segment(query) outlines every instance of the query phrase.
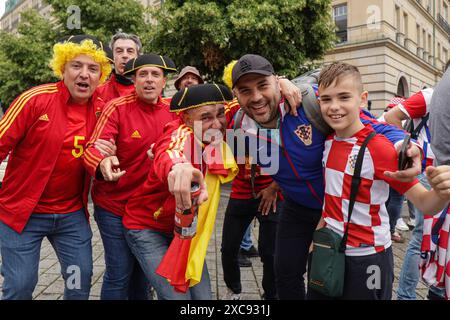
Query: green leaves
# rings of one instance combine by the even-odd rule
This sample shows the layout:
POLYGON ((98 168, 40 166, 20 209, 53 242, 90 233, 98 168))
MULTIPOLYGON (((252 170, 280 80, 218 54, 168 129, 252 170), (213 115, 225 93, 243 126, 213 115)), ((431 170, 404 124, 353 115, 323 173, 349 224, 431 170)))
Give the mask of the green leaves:
POLYGON ((137 0, 44 0, 53 6, 52 23, 33 11, 22 14, 17 35, 0 33, 0 101, 9 105, 17 95, 28 88, 55 80, 48 65, 54 43, 64 35, 88 33, 96 36, 105 43, 109 43, 111 36, 119 30, 139 35, 144 46, 144 52, 150 53, 165 54, 172 58, 179 68, 188 65, 195 65, 208 80, 220 81, 224 66, 231 61, 247 53, 255 53, 263 55, 272 62, 277 73, 293 77, 303 72, 306 65, 319 58, 334 44, 334 24, 331 17, 331 0, 219 0, 215 1, 199 0, 166 0, 161 8, 144 8, 137 0), (79 22, 80 29, 71 28, 79 22))
POLYGON ((56 31, 51 23, 39 15, 36 11, 32 10, 22 13, 21 20, 18 31, 18 35, 9 34, 5 32, 0 32, 0 99, 4 105, 8 105, 12 102, 14 98, 24 91, 31 87, 55 80, 48 65, 51 55, 51 49, 57 35, 56 31))
POLYGON ((172 57, 178 66, 194 65, 209 78, 216 80, 220 79, 224 66, 233 59, 237 59, 245 53, 255 53, 260 54, 271 60, 278 73, 293 77, 299 74, 304 64, 319 58, 332 46, 334 38, 334 26, 331 16, 331 0, 246 0, 216 1, 194 0, 183 1, 167 0, 162 8, 151 13, 158 26, 152 29, 146 43, 146 49, 156 52, 161 52, 172 57))

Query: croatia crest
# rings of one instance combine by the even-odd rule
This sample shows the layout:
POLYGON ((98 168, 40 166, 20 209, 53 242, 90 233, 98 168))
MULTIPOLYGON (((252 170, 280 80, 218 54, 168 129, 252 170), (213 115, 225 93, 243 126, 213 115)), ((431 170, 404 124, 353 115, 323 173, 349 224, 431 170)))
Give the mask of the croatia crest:
POLYGON ((294 132, 305 145, 308 146, 312 144, 312 126, 310 125, 306 125, 302 124, 304 125, 299 125, 295 131, 294 132))
POLYGON ((348 158, 348 169, 350 174, 352 174, 354 173, 355 165, 356 167, 357 154, 350 154, 348 158))

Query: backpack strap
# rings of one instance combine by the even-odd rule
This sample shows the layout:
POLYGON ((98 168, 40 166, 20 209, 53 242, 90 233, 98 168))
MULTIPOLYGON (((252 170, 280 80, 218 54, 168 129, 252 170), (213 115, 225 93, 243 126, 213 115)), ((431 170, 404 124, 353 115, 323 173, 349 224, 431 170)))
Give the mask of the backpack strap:
POLYGON ((245 114, 242 108, 238 108, 240 109, 236 112, 233 125, 233 130, 240 129, 242 125, 243 118, 245 114))
POLYGON ((323 118, 320 110, 320 106, 316 97, 315 92, 311 84, 306 83, 302 83, 297 85, 301 91, 302 95, 302 105, 306 115, 311 124, 323 134, 327 136, 333 132, 332 128, 327 124, 323 118))

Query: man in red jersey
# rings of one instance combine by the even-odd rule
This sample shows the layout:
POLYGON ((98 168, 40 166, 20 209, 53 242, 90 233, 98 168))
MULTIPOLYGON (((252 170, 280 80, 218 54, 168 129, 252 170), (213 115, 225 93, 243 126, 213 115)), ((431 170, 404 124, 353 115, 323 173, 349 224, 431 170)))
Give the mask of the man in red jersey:
POLYGON ((117 32, 112 38, 110 42, 110 46, 113 56, 114 69, 110 79, 102 85, 98 87, 99 96, 107 103, 113 99, 130 94, 134 91, 134 83, 128 78, 124 76, 125 66, 128 61, 137 57, 141 54, 142 45, 138 36, 121 32, 117 32))
POLYGON ((55 74, 61 81, 32 88, 19 96, 13 103, 0 123, 0 159, 4 159, 11 150, 11 153, 0 193, 0 222, 3 286, 3 299, 32 299, 33 291, 38 281, 38 270, 41 244, 44 237, 48 238, 57 253, 61 267, 61 272, 66 282, 64 293, 64 299, 88 299, 91 285, 92 269, 92 250, 91 243, 92 233, 88 222, 86 209, 89 180, 82 163, 82 156, 86 141, 93 131, 96 120, 96 112, 101 111, 104 103, 96 94, 95 90, 99 83, 105 81, 111 71, 111 67, 103 49, 103 44, 91 36, 82 35, 69 37, 54 46, 51 66, 55 74))
MULTIPOLYGON (((211 299, 211 291, 208 272, 204 260, 204 256, 212 227, 202 229, 202 221, 211 217, 210 223, 214 224, 220 192, 219 183, 228 181, 233 178, 238 170, 230 150, 229 155, 233 164, 222 160, 224 142, 215 135, 213 139, 207 139, 210 133, 220 133, 222 138, 226 128, 227 120, 225 103, 232 99, 232 94, 225 86, 212 84, 203 84, 186 88, 176 93, 171 102, 170 111, 181 112, 180 119, 167 124, 163 135, 154 146, 155 159, 151 166, 147 179, 129 199, 123 221, 126 231, 126 237, 132 251, 157 293, 159 299, 211 299), (190 244, 190 248, 173 246, 175 244, 181 245, 179 238, 173 238, 175 209, 175 198, 169 189, 170 181, 169 177, 181 170, 189 174, 194 169, 208 175, 208 203, 199 208, 197 234, 193 239, 181 240, 190 244), (186 262, 191 261, 186 254, 196 262, 197 271, 191 277, 186 274, 193 269, 186 268, 186 262), (175 292, 173 286, 180 283, 184 293, 175 292), (192 247, 200 242, 204 243, 202 257, 199 247, 192 247), (176 259, 176 263, 165 255, 171 250, 172 256, 176 259), (161 262, 163 258, 170 261, 161 262), (191 257, 197 254, 196 258, 191 257)), ((199 203, 205 200, 205 186, 202 186, 202 193, 199 197, 199 203)))
POLYGON ((135 90, 132 94, 110 101, 106 106, 88 143, 84 158, 84 163, 90 174, 96 178, 93 185, 92 196, 95 207, 94 215, 100 230, 105 251, 105 260, 106 268, 101 295, 101 299, 146 299, 145 286, 146 280, 127 245, 123 232, 122 219, 127 201, 134 192, 146 179, 151 162, 146 153, 149 148, 162 134, 164 125, 176 118, 175 114, 169 112, 169 101, 160 97, 166 83, 166 73, 176 71, 175 64, 169 58, 154 54, 147 54, 131 60, 126 65, 125 74, 132 75, 135 86, 135 90), (113 141, 117 148, 115 156, 106 156, 96 148, 95 142, 99 140, 113 141), (132 277, 138 278, 138 272, 141 280, 131 282, 132 277))

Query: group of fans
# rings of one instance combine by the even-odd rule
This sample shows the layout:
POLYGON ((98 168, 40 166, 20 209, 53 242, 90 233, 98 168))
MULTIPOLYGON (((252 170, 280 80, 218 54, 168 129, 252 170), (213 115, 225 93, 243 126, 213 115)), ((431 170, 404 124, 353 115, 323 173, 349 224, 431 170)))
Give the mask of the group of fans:
MULTIPOLYGON (((311 98, 321 106, 312 110, 298 87, 276 73, 271 63, 261 55, 245 54, 230 65, 223 79, 226 85, 205 83, 197 69, 189 65, 182 69, 175 81, 177 92, 171 99, 162 97, 168 74, 178 71, 172 58, 154 53, 143 54, 139 37, 118 32, 107 46, 89 34, 66 37, 54 45, 50 66, 61 81, 34 87, 17 97, 0 122, 0 159, 9 158, 0 194, 0 248, 2 257, 3 299, 31 299, 38 277, 40 249, 43 238, 48 238, 58 257, 65 282, 64 299, 89 299, 93 265, 88 206, 89 191, 94 205, 94 215, 103 242, 106 267, 101 290, 101 300, 149 299, 154 291, 159 299, 212 299, 208 269, 205 260, 208 243, 213 229, 220 196, 220 185, 232 181, 232 188, 223 226, 221 251, 224 280, 228 290, 223 299, 241 299, 239 256, 241 240, 254 217, 259 220, 258 250, 263 264, 262 284, 265 299, 329 299, 305 286, 304 276, 307 270, 314 230, 325 227, 341 235, 348 231, 343 299, 391 299, 394 274, 389 217, 386 207, 390 187, 409 198, 434 226, 445 210, 449 196, 450 166, 432 167, 427 125, 415 136, 404 155, 411 158, 412 166, 398 169, 397 160, 406 132, 385 122, 396 124, 407 117, 419 121, 429 110, 406 100, 385 114, 381 123, 364 109, 368 101, 358 69, 340 61, 323 67, 311 98), (199 185, 197 232, 191 240, 174 235, 175 212, 192 208, 191 189, 194 182, 199 185), (356 156, 364 140, 376 133, 365 149, 359 190, 350 220, 348 204, 356 156), (381 287, 367 287, 367 268, 376 264, 381 270, 381 287), (244 135, 245 139, 224 142, 226 128, 244 135), (428 178, 430 191, 417 182, 419 173, 422 180, 428 178), (422 158, 429 167, 421 175, 422 158), (75 273, 79 281, 72 282, 75 273)), ((449 281, 444 281, 449 268, 441 263, 433 275, 431 265, 438 262, 434 255, 420 266, 443 297, 448 297, 449 281)), ((419 262, 417 258, 404 273, 406 278, 414 271, 419 279, 419 262)), ((428 254, 433 250, 433 239, 428 245, 428 254)))

